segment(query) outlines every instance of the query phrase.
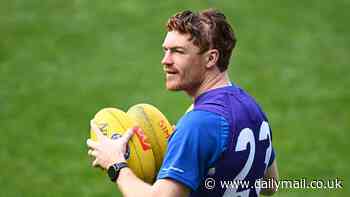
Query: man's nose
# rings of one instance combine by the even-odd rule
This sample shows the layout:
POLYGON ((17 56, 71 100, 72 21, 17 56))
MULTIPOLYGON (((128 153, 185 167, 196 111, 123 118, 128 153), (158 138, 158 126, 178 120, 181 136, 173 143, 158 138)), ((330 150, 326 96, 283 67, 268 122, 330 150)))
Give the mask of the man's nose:
POLYGON ((171 57, 171 55, 169 51, 166 51, 164 54, 164 56, 161 62, 162 65, 170 65, 174 62, 173 61, 171 57))

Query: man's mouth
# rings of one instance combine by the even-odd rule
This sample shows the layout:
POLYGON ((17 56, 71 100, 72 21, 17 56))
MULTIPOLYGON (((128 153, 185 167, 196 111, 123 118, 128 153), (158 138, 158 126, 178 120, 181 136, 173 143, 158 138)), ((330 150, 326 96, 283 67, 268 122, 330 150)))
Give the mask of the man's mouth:
POLYGON ((171 70, 167 70, 165 71, 167 75, 174 75, 178 73, 179 72, 171 70))

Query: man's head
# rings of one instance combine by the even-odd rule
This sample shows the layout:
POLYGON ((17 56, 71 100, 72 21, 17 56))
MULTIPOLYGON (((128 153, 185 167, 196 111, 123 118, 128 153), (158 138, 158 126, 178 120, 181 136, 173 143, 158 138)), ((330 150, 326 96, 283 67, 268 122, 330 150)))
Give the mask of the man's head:
POLYGON ((219 72, 223 72, 227 70, 231 54, 236 42, 235 36, 231 27, 226 20, 225 16, 221 13, 213 9, 209 9, 196 13, 189 11, 184 11, 176 14, 170 18, 167 24, 167 30, 168 32, 163 44, 163 48, 165 53, 162 63, 167 74, 167 88, 171 90, 183 90, 187 91, 195 88, 200 85, 205 78, 207 72, 215 70, 219 72))

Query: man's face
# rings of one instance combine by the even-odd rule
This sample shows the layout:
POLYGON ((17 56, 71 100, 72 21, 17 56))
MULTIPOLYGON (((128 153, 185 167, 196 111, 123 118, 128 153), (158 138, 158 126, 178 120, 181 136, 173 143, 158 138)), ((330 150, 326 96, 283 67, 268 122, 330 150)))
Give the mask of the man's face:
POLYGON ((196 46, 189 40, 190 36, 189 34, 181 34, 176 31, 168 32, 163 43, 164 56, 161 62, 163 66, 164 71, 166 75, 166 88, 169 90, 184 90, 190 93, 196 91, 199 87, 204 79, 205 73, 205 67, 206 61, 205 55, 199 54, 200 49, 196 46))

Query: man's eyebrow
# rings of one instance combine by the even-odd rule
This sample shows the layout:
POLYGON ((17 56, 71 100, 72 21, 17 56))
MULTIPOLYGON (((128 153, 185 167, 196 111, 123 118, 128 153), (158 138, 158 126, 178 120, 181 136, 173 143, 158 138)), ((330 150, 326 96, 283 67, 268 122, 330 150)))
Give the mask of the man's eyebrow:
POLYGON ((186 49, 185 47, 177 46, 171 47, 167 47, 163 46, 163 48, 162 46, 163 50, 169 50, 174 51, 179 49, 183 50, 187 50, 186 49))

